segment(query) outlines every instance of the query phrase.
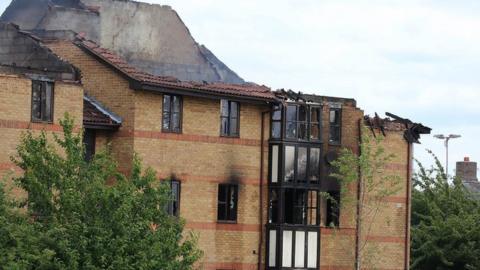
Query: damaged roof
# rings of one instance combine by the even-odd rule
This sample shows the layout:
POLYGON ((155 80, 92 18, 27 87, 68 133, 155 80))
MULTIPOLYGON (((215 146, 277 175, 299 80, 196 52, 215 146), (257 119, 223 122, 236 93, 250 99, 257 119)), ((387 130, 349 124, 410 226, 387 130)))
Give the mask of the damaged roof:
POLYGON ((116 129, 120 127, 122 123, 122 119, 117 115, 113 113, 92 97, 84 96, 83 103, 84 103, 83 114, 83 123, 84 127, 88 128, 103 129, 116 129))
POLYGON ((109 50, 104 48, 92 41, 84 39, 82 35, 78 35, 75 44, 92 54, 130 79, 137 83, 135 88, 142 88, 146 85, 156 87, 160 87, 179 90, 185 90, 194 91, 206 94, 225 96, 253 99, 268 101, 277 101, 276 97, 269 87, 252 84, 232 84, 217 82, 212 83, 202 82, 193 82, 181 81, 174 77, 158 76, 141 71, 130 65, 121 57, 115 53, 109 50))

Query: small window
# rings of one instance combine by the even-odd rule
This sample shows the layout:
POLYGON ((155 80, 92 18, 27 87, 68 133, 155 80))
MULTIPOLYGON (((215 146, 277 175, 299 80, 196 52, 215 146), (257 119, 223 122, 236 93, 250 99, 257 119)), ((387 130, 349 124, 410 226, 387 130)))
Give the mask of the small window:
POLYGON ((329 141, 330 143, 339 144, 341 140, 341 109, 337 108, 331 108, 330 111, 329 119, 330 127, 330 132, 329 141))
POLYGON ((218 190, 218 208, 217 218, 219 222, 236 222, 237 218, 238 198, 238 186, 233 184, 220 184, 218 190))
POLYGON ((181 96, 170 95, 164 94, 163 97, 162 131, 167 132, 177 133, 181 133, 181 129, 182 107, 182 100, 181 96))
POLYGON ((281 138, 281 133, 282 115, 282 111, 281 106, 274 106, 272 110, 271 118, 272 118, 271 137, 276 139, 281 138))
POLYGON ((237 102, 225 100, 221 100, 221 136, 226 136, 239 137, 239 103, 237 102))
POLYGON ((170 181, 171 191, 171 197, 168 206, 168 212, 170 215, 178 217, 180 213, 179 209, 180 197, 180 182, 176 180, 172 180, 170 181))
POLYGON ((32 81, 32 96, 31 113, 31 117, 32 121, 37 122, 53 122, 53 111, 54 85, 52 82, 42 81, 32 81))
POLYGON ((95 130, 89 129, 85 129, 83 139, 83 141, 85 149, 85 157, 84 157, 86 161, 90 161, 92 159, 95 154, 95 149, 96 143, 95 145, 96 138, 96 134, 95 130))
POLYGON ((319 140, 321 139, 320 132, 320 127, 321 111, 321 107, 311 107, 310 110, 310 140, 319 140))
POLYGON ((321 196, 321 204, 320 202, 321 208, 321 226, 334 227, 339 227, 340 207, 340 191, 327 191, 328 196, 321 196))

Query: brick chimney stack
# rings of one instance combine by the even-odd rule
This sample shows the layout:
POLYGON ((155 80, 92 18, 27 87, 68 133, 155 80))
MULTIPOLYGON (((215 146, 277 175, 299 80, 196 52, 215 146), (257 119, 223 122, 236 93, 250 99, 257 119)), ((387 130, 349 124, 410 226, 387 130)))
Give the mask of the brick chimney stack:
POLYGON ((475 162, 471 162, 469 158, 470 157, 465 157, 464 160, 456 163, 456 176, 460 179, 465 182, 471 182, 478 181, 477 174, 477 163, 475 162))

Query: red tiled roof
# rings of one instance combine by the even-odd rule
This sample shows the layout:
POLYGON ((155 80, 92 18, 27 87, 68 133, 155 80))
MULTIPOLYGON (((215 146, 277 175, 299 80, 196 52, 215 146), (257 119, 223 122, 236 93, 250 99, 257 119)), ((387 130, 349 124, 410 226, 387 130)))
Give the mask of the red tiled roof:
POLYGON ((143 72, 131 66, 123 59, 115 53, 107 49, 101 47, 97 44, 91 41, 84 39, 83 36, 77 36, 77 40, 76 44, 86 49, 107 63, 127 76, 142 83, 168 88, 183 90, 188 90, 199 91, 207 94, 220 95, 228 95, 268 100, 271 101, 276 99, 275 95, 268 86, 250 84, 238 85, 240 84, 212 83, 190 82, 180 81, 173 77, 157 76, 143 72))
POLYGON ((106 113, 99 109, 99 105, 94 103, 90 98, 84 96, 83 119, 83 125, 99 126, 104 126, 112 128, 118 128, 121 124, 106 113))

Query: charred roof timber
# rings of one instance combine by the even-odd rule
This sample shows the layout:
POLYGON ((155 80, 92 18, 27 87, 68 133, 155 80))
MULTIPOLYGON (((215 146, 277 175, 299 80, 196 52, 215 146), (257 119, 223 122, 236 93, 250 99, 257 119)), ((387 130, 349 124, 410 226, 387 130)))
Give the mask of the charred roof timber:
POLYGON ((364 117, 365 123, 372 131, 375 137, 375 134, 372 129, 376 128, 380 129, 385 136, 385 130, 391 130, 404 131, 404 136, 405 140, 409 143, 420 143, 420 135, 425 134, 431 134, 431 128, 425 126, 419 123, 415 123, 408 119, 387 112, 386 115, 391 118, 380 118, 376 112, 374 117, 366 116, 364 117))

